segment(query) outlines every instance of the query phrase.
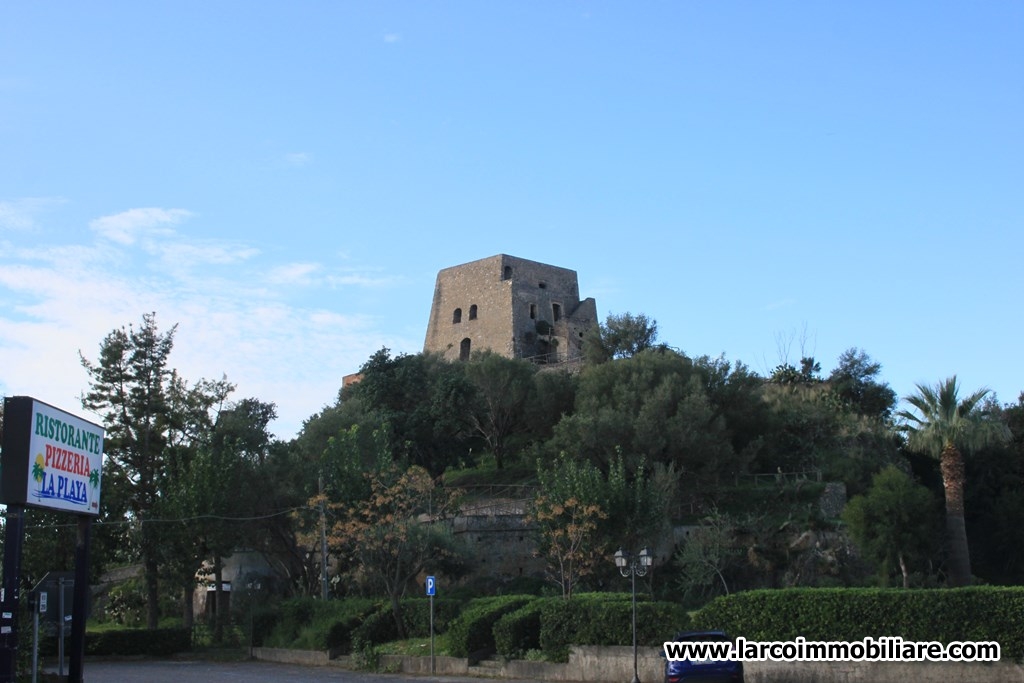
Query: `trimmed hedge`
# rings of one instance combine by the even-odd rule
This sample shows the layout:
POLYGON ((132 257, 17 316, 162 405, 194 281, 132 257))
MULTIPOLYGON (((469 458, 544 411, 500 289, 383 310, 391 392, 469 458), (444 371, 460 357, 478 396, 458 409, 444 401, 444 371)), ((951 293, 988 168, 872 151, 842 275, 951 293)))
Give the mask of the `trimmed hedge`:
MULTIPOLYGON (((378 609, 366 616, 362 623, 351 631, 350 637, 354 647, 379 644, 395 640, 399 637, 390 603, 378 603, 378 609)), ((408 637, 430 637, 430 604, 428 599, 420 598, 409 598, 400 601, 403 626, 408 637)), ((459 600, 434 598, 434 633, 444 633, 462 609, 463 602, 459 600)))
MULTIPOLYGON (((401 601, 402 620, 407 634, 411 637, 430 637, 430 600, 426 598, 408 598, 401 601)), ((458 616, 467 602, 463 600, 446 598, 434 598, 434 633, 438 634, 447 632, 451 624, 458 616)))
POLYGON ((998 641, 1003 658, 1021 660, 1024 656, 1024 588, 1014 587, 969 587, 957 589, 790 589, 749 591, 720 597, 709 603, 694 616, 694 629, 723 629, 731 635, 759 641, 789 641, 799 636, 816 641, 854 641, 868 637, 899 636, 908 641, 998 641))
POLYGON ((389 606, 382 606, 376 611, 368 615, 360 625, 351 631, 350 635, 353 649, 360 650, 368 646, 376 645, 398 639, 398 630, 389 606))
POLYGON ((112 630, 86 633, 85 644, 85 654, 94 656, 129 655, 140 655, 162 657, 190 650, 192 646, 191 630, 183 628, 166 628, 154 630, 134 629, 112 630))
MULTIPOLYGON (((587 594, 574 597, 570 600, 554 600, 544 605, 541 611, 539 645, 551 661, 567 661, 569 645, 632 645, 632 604, 628 594, 622 599, 611 598, 606 594, 587 594)), ((644 646, 659 646, 677 632, 687 628, 688 618, 686 611, 677 603, 644 601, 637 603, 637 643, 644 646)))
POLYGON ((477 651, 486 650, 494 651, 496 648, 493 627, 501 617, 520 608, 530 602, 536 600, 535 596, 523 595, 509 595, 472 600, 465 609, 450 625, 447 636, 448 647, 451 654, 457 657, 465 657, 477 651))
POLYGON ((252 636, 254 645, 263 646, 321 650, 329 649, 344 652, 351 650, 350 633, 367 615, 377 608, 378 602, 370 599, 354 599, 321 601, 308 596, 285 601, 273 606, 254 610, 252 618, 252 636))
POLYGON ((350 654, 353 648, 352 635, 353 631, 361 625, 374 608, 369 604, 358 604, 349 606, 348 614, 338 615, 328 628, 325 639, 325 643, 328 650, 336 651, 342 654, 350 654))
POLYGON ((540 645, 541 613, 545 604, 553 600, 562 600, 559 598, 542 598, 531 601, 514 611, 507 613, 496 621, 492 629, 496 652, 506 660, 521 658, 529 651, 539 649, 540 645))

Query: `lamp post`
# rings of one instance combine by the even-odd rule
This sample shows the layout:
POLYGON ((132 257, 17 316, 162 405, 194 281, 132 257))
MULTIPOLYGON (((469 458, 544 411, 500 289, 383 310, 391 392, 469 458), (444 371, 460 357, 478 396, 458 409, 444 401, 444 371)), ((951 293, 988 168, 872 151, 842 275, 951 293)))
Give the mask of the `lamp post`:
POLYGON ((632 601, 632 626, 633 648, 633 663, 634 675, 631 683, 640 683, 638 674, 637 651, 636 604, 636 576, 644 577, 653 563, 653 557, 648 548, 644 547, 636 556, 631 553, 620 548, 614 555, 615 563, 623 577, 631 577, 632 601))

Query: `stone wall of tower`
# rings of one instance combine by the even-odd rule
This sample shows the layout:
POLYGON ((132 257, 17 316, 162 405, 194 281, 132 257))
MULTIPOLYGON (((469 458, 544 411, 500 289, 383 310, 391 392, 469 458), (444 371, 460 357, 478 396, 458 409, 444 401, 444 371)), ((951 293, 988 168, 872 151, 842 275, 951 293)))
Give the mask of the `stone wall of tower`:
POLYGON ((583 334, 597 323, 596 304, 592 298, 580 301, 576 271, 502 254, 439 271, 423 351, 441 353, 446 359, 457 360, 476 350, 490 349, 507 357, 530 358, 537 362, 560 362, 580 357, 583 334))

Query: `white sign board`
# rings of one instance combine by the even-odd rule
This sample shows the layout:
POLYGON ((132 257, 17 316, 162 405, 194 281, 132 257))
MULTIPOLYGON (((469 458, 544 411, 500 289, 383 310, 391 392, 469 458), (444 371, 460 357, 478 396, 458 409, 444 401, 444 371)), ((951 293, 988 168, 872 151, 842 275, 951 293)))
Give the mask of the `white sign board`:
POLYGON ((37 400, 25 396, 6 399, 3 462, 3 480, 4 502, 10 504, 22 503, 29 506, 80 514, 99 515, 104 429, 37 400))

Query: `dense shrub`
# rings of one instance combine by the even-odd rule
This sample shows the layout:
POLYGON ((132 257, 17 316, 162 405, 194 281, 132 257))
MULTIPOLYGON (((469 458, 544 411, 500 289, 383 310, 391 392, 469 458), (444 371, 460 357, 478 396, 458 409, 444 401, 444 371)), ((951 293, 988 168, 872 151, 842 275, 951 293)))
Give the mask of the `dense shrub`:
POLYGON ((398 638, 398 632, 390 606, 380 606, 377 610, 367 615, 363 622, 351 632, 351 641, 353 649, 360 650, 370 646, 392 641, 398 638))
MULTIPOLYGON (((546 601, 541 613, 540 645, 548 658, 554 661, 567 661, 569 645, 632 645, 632 604, 628 594, 625 599, 611 597, 605 594, 584 594, 567 601, 561 600, 546 601)), ((642 601, 637 603, 637 643, 646 646, 659 646, 676 632, 685 628, 688 622, 686 612, 677 603, 642 601)))
POLYGON ((112 587, 109 592, 105 608, 105 618, 127 627, 140 627, 145 621, 147 603, 144 589, 139 579, 132 579, 112 587))
POLYGON ((352 599, 323 601, 308 597, 285 601, 273 608, 253 610, 253 644, 273 647, 303 649, 349 651, 351 647, 351 633, 377 605, 376 601, 365 599, 352 599))
POLYGON ((154 630, 138 629, 111 630, 98 632, 86 632, 85 653, 92 656, 129 655, 142 655, 160 657, 190 650, 192 643, 190 630, 183 628, 167 628, 154 630))
POLYGON ((514 611, 507 613, 496 621, 492 630, 494 638, 496 652, 505 659, 523 658, 529 650, 536 650, 540 648, 540 633, 541 613, 545 604, 552 601, 562 602, 562 598, 544 598, 531 601, 514 611))
POLYGON ((375 603, 368 600, 344 600, 334 611, 329 620, 324 639, 325 648, 343 654, 349 654, 352 650, 352 633, 376 607, 375 603))
MULTIPOLYGON (((403 623, 408 637, 429 637, 430 621, 430 600, 426 598, 409 598, 401 601, 401 610, 403 623)), ((434 598, 434 630, 436 634, 445 633, 454 619, 459 615, 466 601, 456 599, 440 598, 434 598)))
MULTIPOLYGON (((351 642, 358 643, 360 647, 379 644, 398 639, 399 635, 390 604, 378 602, 376 610, 366 615, 365 619, 351 632, 351 642)), ((430 600, 422 598, 410 598, 401 601, 402 621, 407 637, 428 637, 430 626, 430 600)), ((463 604, 461 600, 445 599, 434 599, 434 633, 444 633, 452 621, 459 613, 463 604)))
POLYGON ((252 644, 258 648, 265 645, 270 635, 278 625, 281 617, 279 605, 254 608, 251 614, 251 631, 250 635, 252 644))
POLYGON ((451 654, 457 657, 464 657, 481 650, 495 651, 493 628, 496 621, 505 615, 536 599, 535 596, 511 595, 485 598, 481 598, 470 602, 457 618, 451 623, 447 635, 448 647, 451 654))
POLYGON ((996 587, 971 587, 958 589, 925 590, 885 589, 798 589, 750 591, 717 598, 694 615, 694 627, 702 629, 722 629, 733 635, 759 641, 777 641, 792 640, 799 636, 816 641, 861 640, 867 637, 899 636, 908 641, 996 641, 1000 643, 1003 658, 1020 659, 1024 656, 1024 622, 1019 618, 1024 611, 1024 588, 996 587))

